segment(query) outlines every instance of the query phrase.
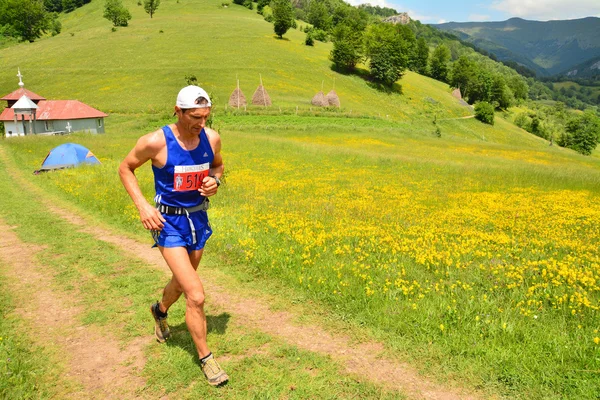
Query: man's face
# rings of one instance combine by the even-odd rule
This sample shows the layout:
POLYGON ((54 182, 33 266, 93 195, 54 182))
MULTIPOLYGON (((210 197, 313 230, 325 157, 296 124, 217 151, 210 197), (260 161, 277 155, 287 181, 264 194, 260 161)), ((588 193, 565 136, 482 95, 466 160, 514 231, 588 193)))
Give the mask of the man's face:
POLYGON ((177 107, 176 108, 176 112, 179 122, 182 126, 185 129, 192 134, 199 135, 201 131, 206 125, 206 123, 211 111, 211 108, 195 108, 186 110, 185 112, 177 107))

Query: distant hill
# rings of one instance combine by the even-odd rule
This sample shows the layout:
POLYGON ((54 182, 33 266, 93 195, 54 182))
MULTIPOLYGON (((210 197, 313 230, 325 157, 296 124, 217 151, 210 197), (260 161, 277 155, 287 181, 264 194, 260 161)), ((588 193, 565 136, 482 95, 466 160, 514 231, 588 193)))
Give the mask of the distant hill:
POLYGON ((541 22, 514 18, 501 22, 470 22, 460 23, 454 22, 432 25, 436 28, 454 33, 462 39, 471 43, 493 54, 500 60, 512 60, 533 70, 541 76, 549 76, 564 73, 595 58, 600 57, 600 18, 590 17, 583 19, 541 22))
POLYGON ((560 75, 565 75, 573 78, 596 79, 600 79, 600 56, 597 56, 583 63, 570 68, 562 73, 560 75))

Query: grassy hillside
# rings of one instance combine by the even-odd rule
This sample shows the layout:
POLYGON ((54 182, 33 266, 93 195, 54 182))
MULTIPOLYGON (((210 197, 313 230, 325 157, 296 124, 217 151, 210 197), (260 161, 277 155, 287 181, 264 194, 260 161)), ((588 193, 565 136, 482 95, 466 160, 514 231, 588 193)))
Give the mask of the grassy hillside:
POLYGON ((445 85, 429 79, 408 75, 404 82, 406 95, 392 94, 384 95, 371 88, 361 77, 340 75, 331 71, 328 59, 331 45, 318 42, 314 47, 304 46, 304 33, 291 29, 281 41, 275 38, 273 27, 255 12, 233 4, 226 8, 221 7, 221 1, 181 0, 177 2, 163 2, 152 20, 134 0, 124 2, 134 14, 129 27, 110 32, 111 24, 102 17, 103 1, 95 1, 63 17, 63 32, 57 36, 1 50, 0 89, 7 93, 17 88, 15 74, 19 66, 25 77, 26 87, 48 98, 76 98, 109 113, 163 113, 172 107, 175 95, 189 73, 195 75, 201 85, 214 94, 219 106, 224 106, 235 86, 237 74, 246 97, 250 98, 258 85, 260 73, 275 106, 309 108, 312 97, 320 90, 323 80, 325 94, 331 89, 334 83, 344 109, 354 113, 381 114, 398 120, 435 112, 449 116, 462 116, 471 113, 449 96, 445 85))

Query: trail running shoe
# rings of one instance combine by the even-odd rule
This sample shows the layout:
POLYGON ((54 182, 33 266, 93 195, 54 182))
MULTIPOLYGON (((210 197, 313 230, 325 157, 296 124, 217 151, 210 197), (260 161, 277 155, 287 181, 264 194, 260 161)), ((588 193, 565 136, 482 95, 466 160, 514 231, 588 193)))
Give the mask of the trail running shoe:
POLYGON ((159 302, 155 302, 150 308, 152 314, 155 321, 155 333, 158 343, 164 343, 170 336, 170 331, 167 322, 167 316, 163 317, 162 318, 158 316, 159 306, 159 302))
POLYGON ((207 360, 202 363, 201 368, 208 381, 209 384, 213 386, 218 386, 227 382, 229 378, 225 371, 221 367, 211 354, 207 360))

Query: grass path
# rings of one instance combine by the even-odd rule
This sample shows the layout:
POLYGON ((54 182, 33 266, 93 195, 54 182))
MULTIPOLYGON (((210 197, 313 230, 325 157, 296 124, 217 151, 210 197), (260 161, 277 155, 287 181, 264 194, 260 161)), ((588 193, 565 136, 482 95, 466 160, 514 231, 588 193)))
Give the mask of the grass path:
MULTIPOLYGON (((240 293, 233 287, 225 287, 208 269, 203 269, 201 275, 207 289, 207 303, 234 316, 244 327, 266 333, 300 349, 329 357, 351 376, 359 376, 389 391, 406 394, 410 398, 443 399, 473 399, 477 397, 465 391, 437 384, 421 376, 411 366, 386 357, 383 344, 371 341, 358 343, 343 334, 330 332, 317 324, 297 324, 297 315, 286 311, 274 311, 258 292, 256 297, 240 293)), ((142 366, 144 358, 141 354, 142 345, 152 340, 149 326, 147 336, 128 343, 126 348, 119 350, 119 343, 86 327, 77 326, 74 317, 79 311, 58 293, 45 289, 39 291, 29 305, 27 318, 34 321, 39 330, 51 340, 63 348, 69 359, 79 361, 70 363, 70 372, 87 390, 101 394, 111 394, 111 390, 120 392, 122 398, 131 398, 141 395, 135 391, 144 386, 137 372, 142 366), (136 363, 129 364, 134 358, 136 363), (48 309, 54 310, 50 315, 48 309)), ((72 225, 79 231, 90 235, 101 241, 111 244, 128 255, 164 272, 165 280, 169 271, 157 250, 149 250, 148 245, 124 236, 104 227, 98 226, 92 221, 78 214, 67 205, 45 198, 42 190, 28 181, 7 156, 4 149, 0 146, 0 159, 7 167, 7 173, 17 184, 20 192, 41 202, 46 210, 72 225)), ((27 255, 32 252, 19 243, 17 236, 6 235, 0 245, 3 259, 11 265, 14 278, 19 273, 18 266, 24 264, 29 277, 21 283, 47 280, 27 255), (15 248, 23 259, 14 258, 15 248)), ((9 228, 0 225, 4 231, 10 232, 9 228)))
POLYGON ((68 394, 68 398, 136 398, 140 397, 136 392, 144 387, 146 382, 138 375, 145 362, 142 347, 151 339, 142 338, 130 343, 127 347, 121 348, 117 340, 104 332, 100 332, 92 327, 79 324, 77 317, 81 312, 81 308, 72 304, 71 296, 53 290, 48 286, 39 283, 52 281, 52 276, 36 262, 33 256, 44 248, 33 248, 20 240, 7 224, 0 221, 0 259, 5 267, 11 291, 18 292, 32 292, 25 304, 21 303, 14 311, 25 319, 31 321, 36 340, 41 345, 51 343, 59 347, 61 356, 66 363, 65 379, 74 381, 76 390, 68 394))

